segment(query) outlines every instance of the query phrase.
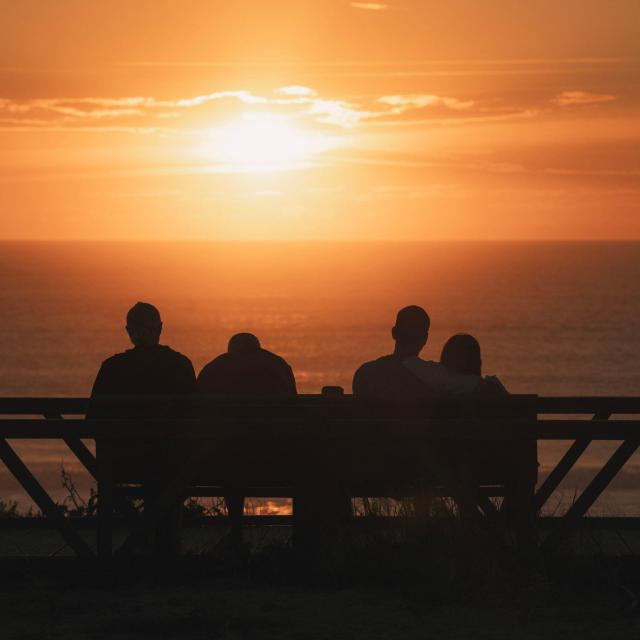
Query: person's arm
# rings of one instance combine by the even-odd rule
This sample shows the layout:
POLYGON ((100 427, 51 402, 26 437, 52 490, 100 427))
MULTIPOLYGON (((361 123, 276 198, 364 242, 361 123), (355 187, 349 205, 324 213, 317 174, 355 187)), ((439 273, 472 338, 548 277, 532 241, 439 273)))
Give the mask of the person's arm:
POLYGON ((288 389, 288 393, 291 395, 297 395, 297 387, 294 373, 291 366, 287 364, 286 367, 286 385, 288 389))
POLYGON ((95 418, 104 417, 106 414, 103 401, 102 404, 98 398, 111 395, 113 394, 112 383, 112 378, 108 361, 104 361, 100 367, 92 388, 89 404, 86 415, 87 418, 95 418))
POLYGON ((215 392, 215 385, 212 366, 209 364, 204 366, 198 375, 195 384, 195 393, 202 395, 207 395, 215 392))
POLYGON ((180 389, 179 393, 187 395, 191 394, 195 391, 196 383, 196 378, 195 371, 192 364, 190 360, 185 359, 184 369, 182 375, 182 379, 180 385, 180 389))
POLYGON ((106 395, 110 395, 110 377, 108 374, 109 367, 106 361, 102 363, 94 382, 91 393, 91 397, 106 395))
POLYGON ((366 372, 364 364, 356 370, 353 378, 352 385, 352 392, 355 397, 362 397, 366 396, 368 392, 368 388, 366 372))
POLYGON ((403 360, 403 365, 427 386, 435 392, 444 396, 453 396, 476 392, 481 381, 480 377, 475 375, 461 374, 450 370, 445 366, 436 362, 423 360, 418 357, 410 357, 403 360))

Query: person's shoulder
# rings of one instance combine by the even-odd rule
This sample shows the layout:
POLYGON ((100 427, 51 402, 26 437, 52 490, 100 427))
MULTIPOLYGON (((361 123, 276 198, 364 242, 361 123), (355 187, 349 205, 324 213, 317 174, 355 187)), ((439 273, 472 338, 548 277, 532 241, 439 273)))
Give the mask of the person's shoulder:
POLYGON ((105 359, 102 363, 102 368, 112 368, 125 363, 131 359, 132 355, 133 349, 129 349, 122 352, 119 352, 105 359))
POLYGON ((354 380, 366 378, 377 375, 382 371, 386 371, 390 365, 395 364, 395 358, 391 355, 387 355, 364 363, 358 367, 354 374, 354 380))
POLYGON ((208 373, 219 369, 227 365, 229 361, 229 353, 222 353, 214 358, 203 366, 201 370, 200 375, 208 373))
POLYGON ((368 371, 377 369, 388 365, 395 361, 394 355, 386 355, 378 358, 374 360, 368 361, 362 364, 357 370, 368 371))
POLYGON ((166 345, 160 345, 161 353, 168 359, 170 359, 180 363, 181 364, 192 366, 191 360, 187 356, 172 348, 166 345))
POLYGON ((441 363, 430 360, 425 360, 416 355, 404 358, 402 361, 403 366, 415 373, 434 375, 447 375, 447 370, 441 363))
POLYGON ((276 354, 265 349, 261 348, 259 353, 264 360, 269 362, 276 366, 291 368, 286 360, 282 357, 276 354))

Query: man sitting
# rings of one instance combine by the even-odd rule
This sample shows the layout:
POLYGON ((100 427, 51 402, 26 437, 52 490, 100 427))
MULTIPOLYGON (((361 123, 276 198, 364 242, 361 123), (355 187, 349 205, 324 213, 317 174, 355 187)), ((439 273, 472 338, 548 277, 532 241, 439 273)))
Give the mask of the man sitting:
MULTIPOLYGON (((202 369, 197 379, 197 393, 204 395, 223 395, 228 397, 295 396, 297 392, 294 374, 289 364, 282 357, 262 348, 257 337, 249 333, 238 333, 229 340, 227 353, 219 355, 202 369)), ((231 540, 238 543, 241 538, 241 520, 244 509, 244 496, 240 487, 230 487, 225 498, 231 524, 231 540)))
MULTIPOLYGON (((160 396, 187 395, 193 392, 195 384, 195 372, 189 359, 171 348, 159 343, 162 327, 159 311, 151 304, 138 302, 127 313, 126 330, 134 347, 109 358, 102 363, 93 386, 88 418, 153 418, 155 412, 162 417, 177 418, 182 416, 186 403, 171 406, 169 410, 159 402, 156 407, 146 404, 140 407, 110 404, 108 396, 160 396)), ((139 441, 127 445, 127 450, 118 451, 118 458, 130 460, 136 465, 145 465, 145 508, 149 499, 153 500, 167 468, 181 462, 176 457, 174 448, 139 441)), ((177 504, 158 527, 155 534, 156 551, 164 553, 178 552, 179 542, 181 505, 177 504)))
MULTIPOLYGON (((435 414, 441 401, 447 398, 476 391, 480 383, 480 376, 458 372, 440 363, 420 359, 419 355, 426 343, 429 335, 430 319, 425 310, 418 306, 407 306, 399 311, 391 333, 396 345, 393 353, 364 364, 356 371, 353 381, 353 395, 366 411, 374 407, 378 414, 381 408, 394 417, 407 416, 412 417, 425 411, 430 415, 435 414)), ((388 443, 384 458, 378 463, 385 466, 392 491, 396 482, 401 486, 408 467, 425 470, 419 455, 402 447, 397 448, 393 443, 388 443)), ((414 498, 416 513, 428 513, 431 501, 431 485, 434 480, 429 479, 414 498)))
POLYGON ((476 375, 461 374, 446 367, 439 363, 420 359, 419 355, 426 343, 429 335, 430 319, 425 310, 418 306, 406 306, 398 312, 395 324, 390 332, 396 344, 393 353, 364 364, 356 371, 353 381, 353 393, 355 397, 378 403, 383 403, 398 409, 415 407, 446 396, 472 392, 478 388, 480 377, 476 375))
POLYGON ((262 348, 257 337, 249 333, 238 333, 229 340, 227 353, 219 355, 202 369, 197 379, 197 392, 212 395, 270 396, 277 395, 288 396, 297 394, 295 378, 290 366, 282 357, 262 348))

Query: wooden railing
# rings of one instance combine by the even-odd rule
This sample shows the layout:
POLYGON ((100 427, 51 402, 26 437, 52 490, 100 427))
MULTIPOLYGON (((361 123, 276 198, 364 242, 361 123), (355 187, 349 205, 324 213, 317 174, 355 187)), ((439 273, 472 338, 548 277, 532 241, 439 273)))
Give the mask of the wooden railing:
MULTIPOLYGON (((14 439, 54 439, 64 441, 98 484, 98 553, 110 556, 114 506, 120 494, 113 450, 135 441, 162 443, 186 440, 192 443, 195 457, 178 466, 154 508, 136 524, 125 548, 132 548, 172 501, 191 495, 224 495, 224 482, 205 484, 195 481, 201 467, 211 459, 211 448, 223 443, 232 449, 253 442, 272 451, 276 444, 299 455, 300 447, 320 448, 327 459, 325 466, 312 464, 308 474, 336 474, 347 484, 353 482, 353 491, 377 491, 384 483, 384 471, 359 486, 353 475, 370 473, 357 465, 351 477, 342 467, 348 466, 337 453, 356 446, 374 456, 382 454, 390 441, 409 451, 419 451, 424 475, 409 483, 416 493, 426 483, 436 487, 436 493, 451 495, 462 504, 459 476, 433 455, 444 446, 464 449, 461 443, 471 443, 470 451, 480 443, 510 443, 513 456, 530 456, 532 445, 547 440, 572 441, 563 457, 537 488, 529 463, 522 464, 513 481, 515 524, 523 540, 530 539, 536 518, 593 440, 621 442, 618 447, 563 515, 553 518, 551 533, 542 540, 541 548, 552 551, 570 529, 587 524, 592 527, 596 519, 583 517, 638 448, 640 440, 640 397, 557 397, 511 396, 496 409, 475 411, 475 404, 455 417, 394 417, 358 406, 351 396, 305 395, 289 400, 188 399, 188 411, 184 411, 184 398, 143 399, 153 410, 131 419, 107 417, 98 412, 88 419, 89 400, 85 398, 0 398, 0 459, 78 556, 93 556, 95 551, 78 532, 79 524, 64 517, 47 492, 7 441, 14 439), (183 418, 177 419, 158 407, 170 407, 172 402, 182 403, 183 418), (82 440, 98 441, 96 457, 82 440), (329 458, 334 459, 335 469, 330 471, 329 458)), ((506 495, 507 491, 476 478, 474 510, 489 522, 501 515, 489 497, 506 495)), ((249 482, 247 495, 292 495, 292 486, 274 486, 268 470, 263 488, 249 482)), ((116 413, 132 402, 131 398, 109 400, 116 413)), ((602 526, 620 525, 620 519, 598 519, 602 526)))

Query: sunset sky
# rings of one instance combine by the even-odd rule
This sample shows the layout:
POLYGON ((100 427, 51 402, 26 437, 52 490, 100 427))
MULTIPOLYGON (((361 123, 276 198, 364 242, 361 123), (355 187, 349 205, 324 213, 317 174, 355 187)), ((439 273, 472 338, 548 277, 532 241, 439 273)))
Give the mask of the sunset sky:
POLYGON ((640 238, 640 3, 636 0, 393 0, 383 3, 334 0, 109 0, 0 0, 0 239, 199 240, 428 240, 617 239, 640 238))

